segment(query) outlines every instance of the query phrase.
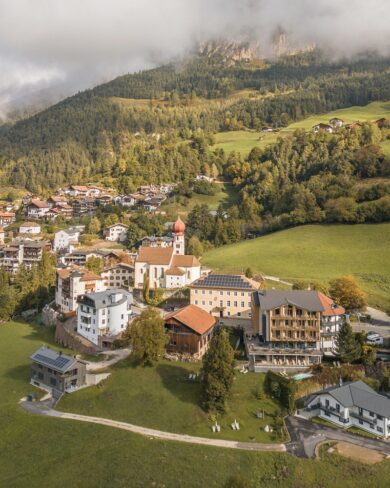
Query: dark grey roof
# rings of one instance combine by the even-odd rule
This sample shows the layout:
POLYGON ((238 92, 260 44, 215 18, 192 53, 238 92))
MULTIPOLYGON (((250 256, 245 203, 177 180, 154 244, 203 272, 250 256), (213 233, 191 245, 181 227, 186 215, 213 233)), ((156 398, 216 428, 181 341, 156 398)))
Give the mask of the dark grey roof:
POLYGON ((78 360, 74 357, 63 354, 60 353, 47 347, 41 347, 30 356, 30 359, 34 362, 53 369, 54 370, 61 373, 64 373, 73 368, 77 364, 78 360))
POLYGON ((294 305, 307 310, 316 312, 325 310, 321 302, 317 291, 311 290, 262 290, 254 292, 253 297, 254 303, 262 310, 271 310, 284 305, 294 305))
POLYGON ((237 275, 210 274, 209 274, 206 277, 200 278, 193 283, 190 287, 197 288, 222 288, 235 289, 252 290, 256 288, 245 276, 237 275))
POLYGON ((77 301, 84 304, 90 303, 94 308, 98 309, 110 307, 129 301, 130 305, 133 301, 133 295, 125 289, 110 289, 105 291, 83 294, 77 301), (111 299, 117 294, 121 294, 124 296, 116 302, 111 299))
POLYGON ((330 387, 320 392, 320 394, 324 393, 328 393, 338 401, 342 406, 349 408, 354 406, 362 408, 366 410, 371 411, 384 417, 390 418, 390 400, 384 396, 379 394, 365 383, 360 380, 353 382, 347 383, 341 386, 330 387))

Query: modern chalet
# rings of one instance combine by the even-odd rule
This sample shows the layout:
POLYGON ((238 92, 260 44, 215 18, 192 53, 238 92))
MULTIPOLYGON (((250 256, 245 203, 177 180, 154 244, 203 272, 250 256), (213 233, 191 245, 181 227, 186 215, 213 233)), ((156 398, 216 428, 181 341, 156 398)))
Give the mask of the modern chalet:
POLYGON ((31 384, 46 389, 56 390, 60 392, 70 392, 84 385, 86 381, 86 364, 82 361, 72 356, 66 355, 46 347, 41 347, 29 357, 32 361, 31 368, 31 384))
POLYGON ((307 416, 318 416, 339 426, 345 428, 353 426, 357 427, 377 436, 387 438, 390 434, 390 399, 378 393, 362 381, 355 381, 342 385, 327 388, 311 396, 305 409, 307 416))

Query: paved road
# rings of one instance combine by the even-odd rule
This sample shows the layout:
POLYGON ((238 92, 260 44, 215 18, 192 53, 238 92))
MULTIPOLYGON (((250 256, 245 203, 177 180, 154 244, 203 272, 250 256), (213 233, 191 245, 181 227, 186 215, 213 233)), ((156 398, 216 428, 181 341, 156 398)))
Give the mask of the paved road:
POLYGON ((309 420, 298 417, 288 416, 285 420, 291 438, 291 442, 286 444, 287 451, 301 457, 306 457, 311 458, 315 457, 315 448, 321 442, 328 440, 345 441, 360 446, 380 451, 386 455, 390 455, 390 443, 388 442, 369 438, 346 432, 340 429, 335 429, 317 424, 313 423, 309 420))
POLYGON ((218 447, 255 451, 266 451, 285 452, 286 448, 284 444, 267 444, 244 442, 230 441, 216 438, 212 439, 166 432, 139 426, 131 424, 98 417, 86 416, 77 414, 61 412, 50 408, 47 402, 23 402, 19 403, 23 409, 30 413, 59 418, 98 424, 121 429, 152 438, 195 444, 218 447))

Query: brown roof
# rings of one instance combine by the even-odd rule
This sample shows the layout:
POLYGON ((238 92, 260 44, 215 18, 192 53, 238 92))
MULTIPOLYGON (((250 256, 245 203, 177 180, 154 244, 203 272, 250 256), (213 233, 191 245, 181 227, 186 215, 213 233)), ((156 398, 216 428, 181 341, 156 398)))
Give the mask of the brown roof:
POLYGON ((28 205, 32 205, 39 208, 48 208, 49 206, 47 202, 46 201, 36 200, 31 200, 31 203, 28 205))
POLYGON ((165 322, 166 321, 173 318, 191 329, 198 334, 202 335, 211 329, 215 325, 216 321, 215 317, 214 317, 199 307, 195 305, 188 305, 188 306, 168 314, 164 318, 165 322))
POLYGON ((345 314, 345 310, 344 307, 337 305, 331 298, 320 292, 318 292, 318 296, 321 303, 324 308, 322 315, 326 316, 341 315, 345 314))
POLYGON ((60 278, 63 279, 68 279, 72 272, 78 272, 82 275, 80 279, 80 281, 89 281, 100 280, 103 278, 92 271, 91 271, 80 266, 73 264, 66 268, 61 268, 57 269, 57 273, 60 278))
POLYGON ((88 189, 88 187, 87 186, 79 185, 71 185, 71 187, 73 190, 80 191, 85 191, 85 193, 88 189))
POLYGON ((165 272, 166 275, 181 276, 185 274, 185 271, 184 271, 179 268, 172 266, 165 272))
POLYGON ((167 247, 166 248, 160 247, 147 247, 141 246, 139 250, 138 256, 135 262, 143 262, 154 265, 170 265, 172 257, 173 251, 173 247, 167 247))
POLYGON ((8 217, 12 218, 15 217, 15 213, 13 212, 0 212, 0 217, 8 217))
POLYGON ((198 260, 195 256, 191 255, 174 255, 173 258, 172 262, 172 266, 179 267, 191 267, 200 266, 200 264, 198 260))

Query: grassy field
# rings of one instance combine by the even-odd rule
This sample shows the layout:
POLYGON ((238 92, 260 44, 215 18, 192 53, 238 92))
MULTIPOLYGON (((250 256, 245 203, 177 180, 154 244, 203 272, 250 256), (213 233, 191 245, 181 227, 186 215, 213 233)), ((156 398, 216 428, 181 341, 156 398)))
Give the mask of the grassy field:
POLYGON ((345 225, 307 225, 278 232, 251 240, 213 250, 203 256, 202 263, 219 271, 242 272, 249 266, 257 272, 280 277, 288 281, 296 279, 319 281, 326 281, 345 274, 352 274, 357 278, 367 293, 370 305, 390 309, 390 223, 377 224, 345 225))
POLYGON ((185 215, 192 210, 195 205, 200 204, 207 204, 211 210, 217 210, 220 204, 228 206, 235 203, 238 197, 237 193, 232 184, 227 182, 222 183, 217 183, 220 189, 215 195, 204 195, 193 193, 192 197, 188 201, 187 205, 178 204, 173 198, 169 198, 162 206, 162 210, 176 212, 182 215, 185 215))
MULTIPOLYGON (((390 118, 390 102, 374 102, 364 106, 355 106, 309 117, 298 122, 292 124, 276 133, 264 133, 252 131, 230 131, 218 133, 215 137, 216 141, 215 148, 222 148, 227 152, 236 151, 241 152, 243 156, 247 155, 253 147, 258 147, 263 148, 272 143, 276 142, 277 138, 288 134, 297 129, 302 129, 309 130, 316 124, 320 122, 327 123, 333 117, 338 117, 344 120, 344 122, 349 123, 356 121, 374 121, 382 117, 390 118)), ((389 155, 390 149, 390 144, 389 141, 383 144, 389 155)))
MULTIPOLYGON (((387 488, 390 477, 390 465, 387 460, 373 467, 359 464, 336 455, 325 455, 324 461, 300 460, 287 454, 246 452, 158 441, 102 426, 35 416, 23 412, 17 404, 20 398, 34 389, 28 384, 29 374, 28 355, 45 342, 51 343, 52 333, 23 323, 0 324, 0 453, 0 486, 10 488, 32 488, 72 486, 76 488, 133 487, 175 488, 183 486, 191 488, 211 487, 222 488, 229 477, 236 475, 250 488, 266 487, 291 488, 333 487, 355 488, 357 481, 362 488, 387 488)), ((162 417, 167 415, 162 403, 156 407, 162 417)), ((126 389, 132 385, 122 385, 126 389)), ((148 401, 145 397, 145 408, 148 401)))
MULTIPOLYGON (((115 419, 162 430, 208 437, 213 436, 211 427, 214 422, 200 407, 200 383, 188 381, 188 374, 199 372, 200 364, 161 362, 155 367, 147 368, 137 367, 128 360, 113 368, 113 374, 103 385, 79 391, 62 399, 58 408, 63 410, 115 419)), ((231 398, 228 403, 227 414, 218 417, 218 422, 222 428, 218 437, 233 440, 268 442, 281 442, 274 435, 264 432, 263 427, 273 423, 274 414, 280 413, 280 408, 275 402, 263 395, 261 400, 256 399, 256 391, 262 391, 264 375, 252 373, 244 374, 237 373, 231 398), (236 432, 231 429, 231 423, 236 419, 240 424, 240 431, 236 432), (264 411, 265 418, 260 420, 255 417, 258 411, 264 411)))
POLYGON ((382 147, 384 152, 387 157, 390 157, 390 139, 387 140, 381 144, 382 147))

